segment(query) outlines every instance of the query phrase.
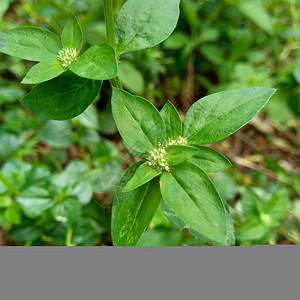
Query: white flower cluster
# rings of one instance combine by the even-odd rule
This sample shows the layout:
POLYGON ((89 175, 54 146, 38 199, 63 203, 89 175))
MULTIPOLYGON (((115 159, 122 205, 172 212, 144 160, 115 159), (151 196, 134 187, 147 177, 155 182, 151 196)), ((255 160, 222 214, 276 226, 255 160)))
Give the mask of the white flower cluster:
POLYGON ((76 48, 72 48, 72 47, 70 48, 64 48, 58 52, 58 59, 61 63, 64 68, 67 68, 70 64, 78 59, 78 55, 79 53, 76 48))
POLYGON ((180 136, 176 139, 169 139, 165 144, 166 147, 172 145, 187 145, 187 138, 185 138, 181 136, 180 136))
POLYGON ((157 170, 164 170, 169 171, 169 167, 166 156, 166 152, 165 148, 172 145, 187 145, 187 139, 180 136, 176 139, 170 139, 164 143, 158 143, 158 146, 153 149, 149 151, 149 154, 147 158, 148 164, 150 166, 157 170))

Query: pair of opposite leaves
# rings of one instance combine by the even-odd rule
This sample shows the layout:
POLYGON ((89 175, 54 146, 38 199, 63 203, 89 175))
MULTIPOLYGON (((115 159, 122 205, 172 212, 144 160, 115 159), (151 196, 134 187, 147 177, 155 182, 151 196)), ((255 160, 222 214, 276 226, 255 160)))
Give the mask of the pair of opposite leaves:
POLYGON ((112 236, 115 245, 135 245, 150 222, 162 198, 162 208, 167 217, 179 228, 189 226, 192 232, 200 239, 225 245, 233 243, 234 238, 231 219, 225 202, 221 199, 206 172, 216 172, 231 166, 230 162, 218 152, 202 145, 216 142, 232 134, 247 123, 264 107, 276 90, 265 88, 252 88, 220 92, 205 97, 193 104, 186 114, 183 129, 178 111, 168 102, 160 112, 146 99, 132 95, 114 87, 112 98, 112 113, 119 131, 128 149, 135 155, 143 159, 127 170, 116 190, 116 198, 113 203, 112 226, 112 236), (174 145, 166 147, 171 172, 164 170, 156 170, 147 164, 147 156, 149 152, 169 138, 175 139, 181 135, 187 139, 187 145, 174 145))
POLYGON ((116 60, 115 52, 110 44, 101 44, 93 46, 88 49, 80 56, 79 56, 83 43, 82 30, 77 20, 74 16, 69 19, 62 32, 61 39, 53 33, 47 30, 36 27, 18 27, 5 32, 0 33, 0 39, 2 43, 0 51, 6 54, 28 60, 40 62, 30 69, 22 81, 22 83, 29 84, 36 84, 51 80, 56 77, 69 70, 81 77, 96 80, 105 80, 110 79, 116 76, 118 71, 116 60), (70 61, 68 65, 64 66, 59 54, 64 58, 70 61), (73 51, 77 55, 73 55, 67 51, 73 51))
POLYGON ((64 49, 75 49, 79 52, 82 46, 82 34, 81 29, 75 17, 71 18, 63 30, 61 40, 54 34, 49 31, 34 27, 20 27, 0 33, 0 52, 25 59, 40 62, 31 69, 22 82, 27 83, 43 83, 36 86, 21 101, 24 106, 39 116, 46 119, 63 120, 74 118, 81 113, 94 101, 100 90, 103 80, 110 79, 118 75, 118 67, 115 59, 126 53, 150 48, 164 41, 175 29, 179 16, 179 8, 180 0, 170 0, 166 1, 156 0, 128 0, 122 7, 117 17, 115 29, 116 35, 116 46, 115 50, 108 44, 102 44, 93 46, 87 50, 65 69, 58 59, 58 53, 64 49), (68 69, 72 71, 64 72, 68 69))
POLYGON ((0 51, 6 54, 24 59, 40 62, 29 71, 21 83, 35 84, 47 81, 60 75, 68 69, 80 77, 96 80, 106 80, 114 78, 118 73, 118 69, 116 58, 126 53, 153 47, 163 41, 172 33, 176 26, 179 16, 179 8, 180 0, 170 0, 166 1, 156 0, 128 0, 122 7, 118 15, 115 28, 116 36, 116 49, 114 49, 108 44, 101 44, 93 46, 88 49, 80 56, 79 55, 82 45, 82 31, 76 17, 72 16, 62 31, 61 41, 58 36, 49 31, 35 27, 19 27, 0 33, 0 51), (74 61, 65 66, 63 61, 59 60, 61 54, 68 56, 68 48, 74 50, 79 56, 71 59, 74 61))

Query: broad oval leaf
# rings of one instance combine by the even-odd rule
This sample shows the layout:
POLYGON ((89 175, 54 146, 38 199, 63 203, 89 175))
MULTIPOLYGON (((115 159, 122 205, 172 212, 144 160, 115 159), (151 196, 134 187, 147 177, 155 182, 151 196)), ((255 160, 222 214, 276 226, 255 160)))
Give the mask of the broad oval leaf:
POLYGON ((218 172, 223 170, 232 166, 230 162, 227 158, 217 151, 211 148, 202 146, 194 146, 197 150, 196 154, 195 154, 187 161, 201 168, 203 171, 208 172, 218 172))
POLYGON ((4 0, 0 2, 0 20, 3 21, 3 15, 6 13, 10 6, 11 2, 10 0, 4 0))
POLYGON ((52 197, 47 190, 41 187, 35 186, 31 186, 20 194, 16 199, 16 200, 22 207, 26 215, 31 218, 36 218, 42 215, 43 212, 52 206, 53 206, 54 202, 52 197))
POLYGON ((20 148, 23 143, 24 143, 26 136, 22 135, 16 135, 8 132, 5 128, 1 126, 0 129, 0 162, 4 161, 8 156, 16 150, 20 148))
POLYGON ((161 110, 160 113, 162 117, 165 124, 166 132, 166 136, 170 137, 175 139, 182 135, 182 125, 179 113, 170 101, 168 101, 161 110))
POLYGON ((162 172, 163 171, 159 171, 153 168, 148 165, 148 162, 144 162, 136 171, 132 178, 129 181, 126 185, 123 191, 123 192, 127 192, 136 188, 148 182, 155 177, 161 174, 162 172))
POLYGON ((92 103, 99 92, 103 81, 96 81, 82 78, 77 76, 70 72, 66 72, 58 77, 47 82, 40 84, 33 88, 31 92, 24 97, 21 101, 25 107, 42 118, 58 120, 64 120, 73 118, 81 113, 92 103))
POLYGON ((177 165, 185 161, 190 158, 195 154, 197 153, 197 149, 196 149, 193 147, 182 145, 172 145, 165 148, 167 161, 170 166, 177 165))
POLYGON ((112 48, 110 44, 100 44, 91 47, 83 53, 79 60, 72 63, 68 68, 70 70, 77 75, 81 77, 86 78, 97 80, 106 80, 111 79, 117 76, 118 70, 114 49, 112 48))
POLYGON ((170 208, 166 203, 164 199, 162 199, 160 203, 161 208, 166 218, 180 230, 181 230, 188 227, 184 221, 178 217, 178 216, 173 209, 170 208))
POLYGON ((71 121, 60 121, 48 120, 37 130, 36 134, 36 138, 40 141, 54 148, 61 149, 66 148, 70 146, 74 143, 74 136, 72 133, 72 126, 70 122, 71 121))
POLYGON ((251 120, 266 104, 270 98, 275 93, 276 89, 264 88, 259 87, 257 88, 250 88, 224 91, 207 96, 199 100, 191 106, 186 115, 183 128, 183 136, 188 138, 190 144, 195 145, 201 145, 213 143, 225 138, 235 132, 251 120))
POLYGON ((260 215, 259 214, 258 205, 258 203, 262 201, 251 188, 247 188, 243 194, 241 200, 243 215, 244 213, 245 217, 249 218, 260 215))
MULTIPOLYGON (((204 242, 211 243, 213 242, 202 235, 193 228, 189 226, 181 219, 178 216, 173 209, 170 208, 162 198, 160 205, 163 212, 167 219, 173 224, 180 230, 184 228, 189 228, 189 230, 195 237, 204 242)), ((227 237, 226 242, 223 246, 231 246, 235 245, 235 241, 234 228, 232 218, 229 212, 229 210, 225 201, 223 201, 224 205, 226 209, 226 223, 227 237)))
POLYGON ((135 65, 129 61, 123 61, 119 64, 119 68, 118 77, 120 78, 121 82, 126 89, 134 94, 143 94, 145 89, 145 84, 144 77, 141 71, 137 69, 135 65))
POLYGON ((78 199, 72 198, 67 198, 60 202, 56 203, 51 209, 51 213, 54 219, 59 222, 65 223, 71 226, 73 226, 77 224, 81 217, 82 211, 81 205, 78 199))
POLYGON ((79 51, 81 50, 83 41, 82 32, 81 28, 76 17, 72 16, 68 21, 64 28, 61 36, 62 44, 63 47, 74 48, 75 48, 79 51))
POLYGON ((9 206, 6 209, 4 213, 5 219, 6 221, 11 222, 15 224, 20 224, 21 222, 21 214, 20 205, 16 202, 11 202, 9 206))
POLYGON ((275 225, 276 224, 282 219, 283 219, 288 209, 289 205, 289 194, 287 189, 283 187, 281 187, 276 190, 269 201, 266 204, 264 209, 265 213, 267 213, 271 216, 274 221, 275 225))
POLYGON ((273 31, 273 29, 272 20, 270 15, 263 5, 263 1, 255 0, 250 0, 246 1, 238 1, 237 3, 237 7, 242 13, 266 32, 271 35, 273 31))
POLYGON ((39 238, 42 233, 40 229, 31 225, 27 225, 27 224, 23 222, 22 224, 16 227, 14 227, 9 231, 9 235, 13 237, 17 242, 26 242, 33 241, 39 238))
POLYGON ((58 53, 61 49, 61 43, 58 37, 53 33, 47 30, 36 27, 31 27, 26 26, 22 27, 19 27, 0 33, 0 52, 23 59, 27 60, 36 61, 40 61, 48 59, 57 57, 58 53))
POLYGON ((134 153, 136 155, 143 158, 147 156, 147 152, 159 143, 164 141, 165 137, 165 130, 164 123, 158 110, 147 100, 141 97, 135 96, 118 88, 114 88, 112 95, 112 113, 117 127, 124 141, 134 153))
POLYGON ((138 162, 129 168, 125 173, 116 189, 116 194, 113 203, 112 214, 111 231, 113 242, 115 246, 134 246, 138 241, 150 222, 158 206, 161 199, 161 195, 159 189, 159 180, 155 179, 129 192, 124 193, 122 191, 126 184, 132 177, 142 162, 138 162))
POLYGON ((228 235, 227 231, 226 208, 216 189, 210 179, 205 173, 205 172, 196 166, 189 163, 181 163, 183 164, 171 167, 169 173, 165 172, 161 175, 160 184, 162 196, 167 205, 174 210, 174 211, 182 221, 199 233, 204 239, 212 241, 219 244, 225 245, 230 238, 228 235))
POLYGON ((241 226, 236 229, 236 238, 241 241, 245 241, 258 240, 262 238, 268 231, 268 227, 264 224, 262 222, 257 216, 254 216, 247 220, 246 222, 241 224, 241 226))
POLYGON ((116 22, 116 31, 117 53, 119 55, 152 47, 162 42, 172 33, 176 26, 179 16, 179 6, 180 0, 128 0, 121 9, 116 22))
POLYGON ((51 59, 44 60, 35 65, 29 70, 24 78, 21 82, 21 83, 26 84, 36 84, 51 80, 66 71, 66 69, 62 67, 61 63, 59 62, 57 58, 49 58, 51 59))

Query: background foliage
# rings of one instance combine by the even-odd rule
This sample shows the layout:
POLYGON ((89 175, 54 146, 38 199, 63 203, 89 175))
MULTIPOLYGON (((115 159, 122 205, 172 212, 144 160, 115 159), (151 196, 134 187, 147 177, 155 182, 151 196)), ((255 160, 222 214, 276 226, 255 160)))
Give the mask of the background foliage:
MULTIPOLYGON (((162 44, 154 48, 122 56, 120 67, 120 79, 127 90, 145 97, 160 109, 167 100, 171 101, 183 117, 190 106, 198 99, 208 94, 222 90, 257 86, 278 88, 276 92, 262 113, 234 135, 211 146, 226 155, 233 163, 234 167, 220 173, 211 175, 224 201, 228 203, 234 222, 237 245, 268 244, 300 244, 300 238, 300 60, 300 3, 295 0, 239 1, 235 0, 213 1, 181 0, 181 15, 174 33, 162 44)), ((0 245, 111 245, 110 218, 114 189, 125 169, 137 160, 127 152, 120 139, 111 115, 110 101, 111 91, 108 82, 104 83, 101 93, 83 114, 69 121, 45 121, 26 110, 19 101, 30 90, 30 86, 19 83, 33 63, 4 55, 0 55, 0 174, 12 184, 10 189, 0 181, 0 245)), ((99 0, 66 1, 58 0, 5 0, 0 3, 0 31, 24 25, 44 27, 59 35, 70 16, 76 15, 83 29, 84 39, 83 49, 106 40, 103 8, 99 0)), ((138 245, 145 246, 203 245, 185 227, 179 232, 171 222, 166 219, 160 207, 138 245)), ((116 15, 125 0, 117 0, 114 5, 116 15)))

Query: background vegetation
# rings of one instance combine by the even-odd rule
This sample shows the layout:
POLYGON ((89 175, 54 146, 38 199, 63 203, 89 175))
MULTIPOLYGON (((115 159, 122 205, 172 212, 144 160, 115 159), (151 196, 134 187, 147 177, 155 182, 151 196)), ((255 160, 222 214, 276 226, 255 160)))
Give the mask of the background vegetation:
MULTIPOLYGON (((296 0, 251 0, 247 1, 229 0, 200 1, 196 0, 181 0, 181 15, 175 32, 162 44, 152 49, 125 55, 121 58, 120 79, 127 90, 151 100, 160 109, 168 99, 176 106, 182 117, 193 102, 210 93, 227 89, 261 86, 278 88, 263 112, 233 136, 211 146, 227 156, 233 162, 234 167, 218 174, 212 174, 212 178, 224 199, 228 202, 234 221, 237 245, 268 244, 300 244, 300 35, 300 3, 296 0)), ((117 133, 110 111, 110 87, 107 81, 95 102, 81 115, 69 121, 46 121, 32 114, 18 102, 30 90, 30 86, 19 83, 33 63, 4 55, 0 56, 0 245, 111 245, 110 228, 110 215, 114 188, 126 168, 136 161, 126 150, 117 133)), ((2 0, 0 4, 0 31, 24 25, 44 27, 60 35, 63 27, 70 16, 76 15, 84 31, 85 47, 106 41, 103 7, 100 0, 19 0, 2 0)), ((204 245, 185 229, 180 232, 167 220, 159 209, 138 245, 168 246, 183 245, 204 245)), ((117 0, 114 5, 116 15, 125 0, 117 0)))

